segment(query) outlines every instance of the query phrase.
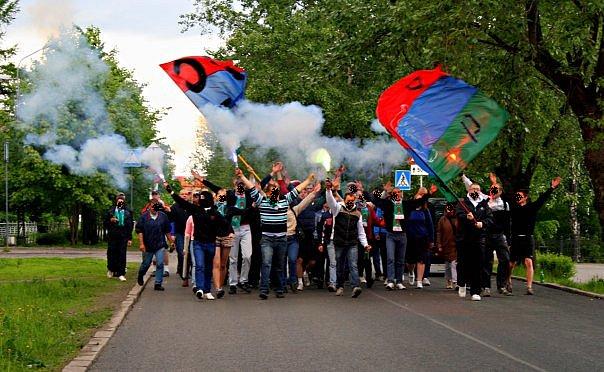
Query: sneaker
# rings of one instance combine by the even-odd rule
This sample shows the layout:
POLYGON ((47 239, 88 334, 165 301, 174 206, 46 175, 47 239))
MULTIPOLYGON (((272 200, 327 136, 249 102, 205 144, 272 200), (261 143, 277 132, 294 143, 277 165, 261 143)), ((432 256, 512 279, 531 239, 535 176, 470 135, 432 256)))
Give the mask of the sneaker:
POLYGON ((396 289, 401 290, 403 290, 407 288, 401 283, 397 283, 396 285, 396 289))
POLYGON ((237 287, 247 293, 251 293, 251 290, 248 284, 246 283, 238 283, 237 287))
POLYGON ((355 298, 356 298, 362 293, 362 289, 360 287, 356 287, 354 288, 353 289, 352 296, 350 297, 355 298))
POLYGON ((460 286, 458 286, 456 281, 452 281, 452 284, 453 288, 457 290, 459 287, 460 286))
POLYGON ((138 274, 137 281, 138 285, 142 286, 144 283, 144 279, 143 275, 138 274))
POLYGON ((453 285, 451 280, 447 280, 446 287, 446 289, 453 289, 453 285))
POLYGON ((526 295, 534 295, 534 291, 533 291, 532 287, 527 287, 526 295))
POLYGON ((491 293, 490 288, 484 288, 481 295, 483 296, 481 297, 491 297, 491 293))
POLYGON ((304 284, 301 282, 299 282, 296 289, 298 291, 303 291, 304 289, 304 284))
POLYGON ((336 292, 336 296, 343 296, 344 289, 340 287, 341 288, 338 288, 336 292))
POLYGON ((276 297, 279 298, 284 298, 285 296, 283 292, 279 291, 276 292, 276 297))
POLYGON ((367 283, 367 281, 365 277, 363 276, 361 277, 360 278, 360 283, 367 283))
POLYGON ((384 286, 386 287, 387 286, 389 282, 388 279, 384 279, 384 286))
POLYGON ((268 297, 268 293, 264 292, 260 292, 259 294, 259 298, 262 300, 266 300, 268 297))
POLYGON ((465 298, 466 296, 466 286, 460 286, 459 289, 458 294, 460 298, 465 298))
POLYGON ((165 289, 161 284, 157 284, 157 282, 154 287, 154 290, 159 291, 164 291, 165 289))
POLYGON ((109 271, 107 271, 107 278, 111 279, 113 276, 113 272, 109 271))
POLYGON ((331 283, 328 287, 328 291, 334 293, 332 292, 336 292, 336 287, 332 284, 331 283))
POLYGON ((120 275, 118 279, 123 282, 125 282, 127 280, 124 275, 120 275))
POLYGON ((410 273, 409 276, 409 284, 412 286, 415 282, 415 275, 414 273, 410 273))
POLYGON ((204 294, 203 290, 199 289, 198 288, 195 292, 196 297, 201 300, 202 299, 204 298, 204 294))
POLYGON ((471 296, 471 300, 474 301, 481 301, 481 296, 477 294, 475 294, 471 296))
POLYGON ((170 273, 167 267, 164 268, 163 276, 165 277, 169 277, 170 275, 170 273))
POLYGON ((422 289, 423 287, 422 281, 419 281, 419 279, 416 283, 416 289, 422 289))
POLYGON ((220 299, 224 297, 225 293, 225 291, 221 288, 219 288, 216 293, 217 298, 220 299))
POLYGON ((508 291, 504 286, 503 288, 499 288, 498 291, 501 294, 505 296, 512 296, 512 293, 508 291))
POLYGON ((236 294, 237 292, 237 287, 233 285, 232 285, 230 286, 229 287, 229 294, 236 294))
POLYGON ((506 286, 506 288, 509 293, 513 293, 512 288, 512 284, 510 283, 509 282, 506 286))
POLYGON ((394 283, 390 282, 386 284, 386 290, 390 291, 394 290, 394 283))
POLYGON ((422 281, 422 284, 425 286, 430 286, 431 284, 429 279, 428 278, 424 278, 422 281))
POLYGON ((189 287, 189 281, 188 279, 184 279, 182 283, 182 287, 189 287))
POLYGON ((305 287, 311 286, 310 285, 310 280, 307 273, 305 272, 304 271, 303 278, 303 282, 305 287))
POLYGON ((205 294, 204 297, 207 300, 215 300, 215 298, 212 294, 212 293, 209 292, 205 294))

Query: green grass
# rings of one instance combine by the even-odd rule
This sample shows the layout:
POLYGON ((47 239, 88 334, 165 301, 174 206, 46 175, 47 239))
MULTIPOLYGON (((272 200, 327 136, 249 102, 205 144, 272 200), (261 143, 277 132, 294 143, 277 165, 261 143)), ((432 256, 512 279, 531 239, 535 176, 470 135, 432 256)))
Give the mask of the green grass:
MULTIPOLYGON (((556 277, 544 271, 544 282, 557 284, 586 291, 600 294, 604 294, 604 279, 599 278, 595 278, 585 283, 581 283, 575 282, 570 279, 556 277)), ((513 271, 513 275, 521 277, 526 279, 526 271, 524 266, 516 266, 513 271)), ((540 269, 536 267, 534 275, 534 282, 541 282, 540 269)), ((495 265, 494 271, 496 271, 496 267, 495 265)))
MULTIPOLYGON (((110 296, 117 292, 126 293, 132 286, 132 281, 124 283, 105 278, 106 264, 104 260, 85 258, 70 259, 60 258, 30 258, 28 259, 0 259, 0 367, 1 371, 49 370, 53 371, 60 370, 86 344, 94 329, 98 328, 110 318, 113 308, 122 296, 110 296)), ((129 264, 129 272, 135 272, 137 264, 129 264)))

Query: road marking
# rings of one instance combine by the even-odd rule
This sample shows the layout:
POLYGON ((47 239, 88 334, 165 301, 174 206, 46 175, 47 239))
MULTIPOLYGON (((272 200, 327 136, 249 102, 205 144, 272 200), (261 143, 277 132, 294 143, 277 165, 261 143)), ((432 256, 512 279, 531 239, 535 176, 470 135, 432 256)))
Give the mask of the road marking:
POLYGON ((396 302, 386 297, 379 295, 372 291, 367 291, 371 294, 393 305, 430 321, 455 333, 467 339, 475 342, 504 356, 535 370, 545 372, 546 370, 517 357, 516 357, 509 353, 504 351, 497 347, 487 343, 471 335, 456 329, 438 320, 424 314, 416 311, 406 306, 396 302))

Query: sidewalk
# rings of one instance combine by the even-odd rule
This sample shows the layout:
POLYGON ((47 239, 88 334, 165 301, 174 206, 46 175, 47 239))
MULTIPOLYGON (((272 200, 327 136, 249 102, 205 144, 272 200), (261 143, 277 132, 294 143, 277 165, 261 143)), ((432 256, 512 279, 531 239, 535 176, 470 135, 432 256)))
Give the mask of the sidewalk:
MULTIPOLYGON (((9 252, 0 251, 0 258, 19 258, 42 257, 51 257, 74 258, 89 257, 94 258, 107 259, 106 248, 77 248, 55 247, 15 247, 9 252)), ((141 253, 137 251, 127 251, 127 258, 128 262, 141 262, 141 253)))
POLYGON ((577 274, 573 277, 573 281, 578 282, 587 282, 596 277, 604 279, 604 264, 580 263, 581 264, 576 264, 576 268, 577 274))

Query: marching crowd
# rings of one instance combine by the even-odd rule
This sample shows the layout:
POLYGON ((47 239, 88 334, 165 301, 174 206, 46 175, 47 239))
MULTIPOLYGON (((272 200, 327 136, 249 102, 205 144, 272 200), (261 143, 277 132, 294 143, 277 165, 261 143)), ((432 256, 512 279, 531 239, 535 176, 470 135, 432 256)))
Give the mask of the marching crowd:
POLYGON ((534 231, 537 213, 560 183, 559 177, 552 180, 549 189, 534 202, 530 201, 527 189, 505 194, 495 175, 491 174, 488 194, 482 193, 480 185, 461 175, 468 193, 456 203, 446 203, 442 217, 435 221, 434 208, 428 200, 438 191, 436 187, 420 188, 416 194, 406 198, 402 191, 389 183, 367 191, 360 181, 342 183, 343 167, 337 170, 334 179, 317 180, 312 173, 303 181, 290 180, 281 162, 275 162, 271 173, 257 183, 245 177, 240 169, 236 170, 232 188, 217 186, 194 171, 192 175, 206 187, 201 190, 175 192, 167 182, 163 185, 175 201, 171 206, 163 202, 156 191, 134 225, 132 211, 126 206, 124 194, 118 194, 115 205, 107 212, 104 223, 108 233, 108 275, 125 281, 126 249, 131 243, 133 228, 138 235, 143 258, 138 274, 138 283, 142 285, 144 276, 155 259, 155 290, 162 291, 168 256, 166 250, 177 252, 177 273, 182 279, 182 287, 190 287, 199 299, 212 300, 239 293, 250 293, 257 288, 260 299, 266 300, 271 289, 278 299, 312 286, 343 296, 346 282, 350 283, 352 297, 357 298, 362 292, 362 287, 371 288, 375 281, 383 281, 386 291, 405 290, 406 284, 419 289, 430 285, 429 276, 431 256, 439 256, 444 261, 446 288, 457 290, 460 297, 465 298, 468 291, 475 302, 491 295, 491 277, 495 253, 497 260, 496 290, 502 295, 512 296, 511 271, 515 265, 522 264, 527 268, 526 294, 533 295, 533 263, 535 255, 534 231))

